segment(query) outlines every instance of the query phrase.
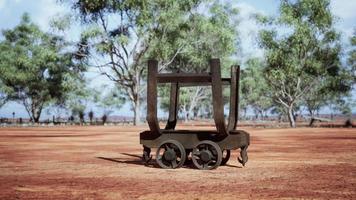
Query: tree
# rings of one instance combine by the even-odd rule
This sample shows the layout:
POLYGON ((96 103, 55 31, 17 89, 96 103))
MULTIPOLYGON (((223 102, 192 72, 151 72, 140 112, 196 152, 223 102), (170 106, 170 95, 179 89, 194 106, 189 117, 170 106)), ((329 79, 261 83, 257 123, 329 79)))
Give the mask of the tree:
MULTIPOLYGON (((124 91, 130 102, 134 113, 136 125, 140 118, 140 97, 144 89, 141 84, 143 76, 145 72, 147 58, 158 58, 160 71, 164 69, 174 62, 179 63, 189 55, 192 54, 185 62, 196 63, 207 65, 206 55, 210 57, 220 55, 221 46, 225 46, 228 52, 235 44, 227 37, 231 37, 231 26, 224 27, 230 19, 223 12, 228 9, 223 9, 215 4, 211 10, 210 14, 213 15, 210 18, 201 14, 198 7, 208 1, 198 0, 188 0, 176 1, 178 0, 126 1, 96 0, 97 1, 71 0, 73 8, 79 12, 83 22, 90 27, 82 33, 82 46, 89 50, 89 55, 92 59, 96 55, 103 56, 105 59, 94 59, 104 61, 93 65, 100 68, 103 74, 118 84, 124 91), (175 58, 182 55, 180 59, 175 58), (198 51, 204 48, 204 51, 198 51)), ((88 58, 85 53, 82 58, 88 58)))
POLYGON ((141 79, 146 66, 144 60, 145 53, 151 48, 151 42, 157 37, 156 33, 158 29, 163 29, 167 30, 178 25, 175 21, 185 19, 189 12, 199 1, 189 1, 191 0, 177 1, 173 0, 167 1, 160 0, 146 1, 137 1, 131 0, 127 1, 97 0, 90 1, 84 0, 67 0, 80 15, 83 23, 87 24, 89 28, 83 32, 81 45, 83 49, 82 59, 88 58, 88 52, 91 59, 97 55, 101 56, 104 58, 94 60, 103 60, 103 62, 91 64, 96 66, 111 80, 117 83, 123 90, 130 101, 135 116, 134 124, 138 124, 140 117, 140 95, 142 91, 141 84, 141 79))
POLYGON ((339 72, 343 70, 340 62, 340 49, 339 34, 334 28, 334 19, 331 13, 329 0, 301 0, 295 1, 283 0, 280 5, 279 16, 275 19, 267 23, 272 25, 260 32, 260 44, 266 51, 266 59, 267 65, 264 72, 268 84, 276 102, 280 103, 286 111, 291 127, 296 127, 293 111, 296 103, 300 102, 303 96, 308 93, 314 88, 323 80, 330 76, 337 77, 339 72))
POLYGON ((80 74, 84 69, 81 65, 76 63, 73 57, 73 53, 68 51, 69 44, 65 41, 63 37, 41 31, 38 26, 32 23, 28 14, 24 14, 19 25, 10 30, 4 30, 2 33, 4 40, 0 42, 0 79, 4 86, 8 98, 21 102, 24 106, 30 117, 33 122, 38 122, 40 118, 42 110, 48 103, 53 102, 59 103, 63 102, 67 94, 72 88, 72 81, 80 78, 80 74))
POLYGON ((255 113, 257 119, 258 115, 263 119, 269 109, 273 106, 269 88, 268 89, 268 84, 263 75, 264 64, 263 61, 257 58, 252 58, 246 61, 246 67, 243 72, 241 78, 242 76, 241 83, 241 88, 242 98, 245 99, 247 105, 251 106, 255 113))

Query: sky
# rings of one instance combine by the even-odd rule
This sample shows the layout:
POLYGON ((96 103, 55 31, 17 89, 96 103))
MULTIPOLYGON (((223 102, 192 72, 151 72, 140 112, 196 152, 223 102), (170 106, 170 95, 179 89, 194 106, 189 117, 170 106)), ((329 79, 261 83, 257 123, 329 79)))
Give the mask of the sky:
MULTIPOLYGON (((50 30, 49 22, 52 18, 60 13, 66 13, 71 12, 69 5, 60 4, 55 0, 0 0, 0 30, 12 28, 20 22, 21 15, 25 12, 29 13, 33 21, 39 25, 42 29, 46 31, 50 30)), ((250 16, 254 13, 259 13, 267 15, 276 15, 278 10, 279 0, 227 0, 234 6, 238 7, 240 10, 240 18, 241 20, 239 28, 243 55, 247 57, 254 56, 261 56, 263 52, 257 47, 256 36, 259 29, 257 25, 250 16)), ((336 26, 342 33, 342 40, 346 45, 348 42, 348 38, 352 35, 353 31, 356 27, 356 0, 331 0, 331 9, 334 15, 338 17, 336 26)), ((22 105, 15 103, 9 103, 0 109, 0 117, 12 117, 12 113, 15 112, 17 117, 26 117, 28 116, 22 105)), ((104 77, 99 75, 97 71, 93 69, 90 69, 86 76, 92 84, 91 87, 99 87, 104 84, 112 84, 104 77)), ((68 39, 75 41, 80 36, 80 27, 75 25, 67 35, 68 39)), ((129 105, 125 105, 123 108, 113 113, 117 115, 132 116, 129 105)), ((48 118, 53 114, 46 111, 44 111, 42 119, 48 118)), ((352 95, 356 97, 355 90, 352 95)))

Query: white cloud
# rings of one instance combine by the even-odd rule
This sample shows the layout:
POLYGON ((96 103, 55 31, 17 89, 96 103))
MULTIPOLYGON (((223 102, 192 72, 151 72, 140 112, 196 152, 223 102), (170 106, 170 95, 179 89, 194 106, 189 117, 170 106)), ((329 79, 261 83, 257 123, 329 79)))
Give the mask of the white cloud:
POLYGON ((6 0, 0 0, 0 10, 2 10, 5 6, 6 0))
MULTIPOLYGON (((238 27, 239 35, 241 41, 242 55, 243 59, 247 59, 253 57, 262 57, 263 55, 263 51, 262 49, 258 47, 257 39, 258 37, 258 33, 261 27, 258 25, 256 21, 252 17, 253 14, 266 14, 261 10, 259 10, 247 3, 241 2, 242 3, 237 3, 236 6, 239 9, 240 13, 240 23, 238 27)), ((244 61, 246 60, 241 60, 244 61)))
MULTIPOLYGON (((66 8, 62 5, 61 5, 55 0, 40 0, 35 2, 42 6, 39 6, 39 11, 33 15, 34 21, 40 25, 44 30, 47 30, 49 27, 49 23, 50 21, 53 17, 54 16, 59 13, 64 13, 66 12, 66 8)), ((20 1, 22 0, 18 0, 16 1, 20 1)))
POLYGON ((331 11, 335 16, 339 18, 336 23, 336 28, 338 28, 342 33, 342 41, 343 43, 348 45, 349 43, 349 39, 353 34, 354 30, 356 27, 356 1, 344 0, 332 0, 331 3, 331 11))
MULTIPOLYGON (((1 10, 11 3, 11 0, 0 0, 0 10, 1 10)), ((12 1, 16 3, 16 4, 21 2, 23 0, 14 0, 12 1)))
POLYGON ((334 14, 339 17, 345 20, 351 19, 356 20, 356 1, 354 0, 332 0, 331 3, 331 9, 334 14))

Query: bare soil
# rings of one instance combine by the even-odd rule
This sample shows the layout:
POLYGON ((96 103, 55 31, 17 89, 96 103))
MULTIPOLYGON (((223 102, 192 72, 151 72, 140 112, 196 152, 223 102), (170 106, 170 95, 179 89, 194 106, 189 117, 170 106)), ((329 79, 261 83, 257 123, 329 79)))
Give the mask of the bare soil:
MULTIPOLYGON (((158 168, 154 160, 146 167, 141 160, 142 148, 139 143, 138 133, 146 129, 146 126, 136 127, 127 126, 115 127, 91 127, 48 127, 26 128, 0 128, 0 199, 154 199, 292 199, 298 198, 309 199, 356 199, 356 129, 328 128, 268 129, 259 129, 245 128, 251 135, 251 145, 248 150, 249 154, 249 161, 244 168, 237 161, 238 151, 233 152, 232 156, 227 166, 222 166, 215 170, 203 171, 195 169, 190 165, 179 169, 169 170, 158 168)), ((206 127, 194 127, 201 130, 206 127)))

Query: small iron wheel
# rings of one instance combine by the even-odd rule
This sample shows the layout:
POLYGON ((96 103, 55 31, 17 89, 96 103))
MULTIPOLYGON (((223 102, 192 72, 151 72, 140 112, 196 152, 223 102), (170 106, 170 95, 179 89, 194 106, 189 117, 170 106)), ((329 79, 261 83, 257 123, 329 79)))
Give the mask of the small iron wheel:
POLYGON ((160 144, 159 148, 157 149, 156 156, 156 161, 158 165, 162 168, 167 169, 173 169, 181 167, 184 163, 186 159, 186 153, 184 148, 182 144, 175 140, 167 140, 160 144))
POLYGON ((226 165, 230 157, 231 153, 231 151, 227 149, 224 149, 222 152, 222 159, 221 166, 226 165))
POLYGON ((216 168, 221 164, 222 160, 222 152, 220 147, 214 142, 207 140, 199 142, 193 150, 192 155, 192 159, 193 163, 198 169, 207 170, 215 169, 216 168))

